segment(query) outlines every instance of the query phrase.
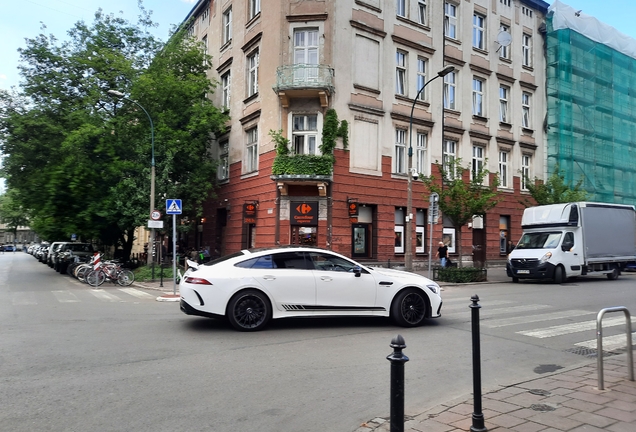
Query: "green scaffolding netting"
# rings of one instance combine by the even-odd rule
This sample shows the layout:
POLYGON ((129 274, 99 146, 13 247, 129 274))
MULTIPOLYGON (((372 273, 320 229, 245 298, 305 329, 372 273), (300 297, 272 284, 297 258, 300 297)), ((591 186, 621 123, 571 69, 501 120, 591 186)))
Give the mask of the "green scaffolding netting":
POLYGON ((554 30, 548 19, 547 48, 547 94, 548 114, 547 119, 548 133, 547 166, 549 175, 558 164, 570 185, 583 179, 583 188, 590 194, 590 201, 636 204, 636 60, 605 45, 594 41, 570 29, 554 30))

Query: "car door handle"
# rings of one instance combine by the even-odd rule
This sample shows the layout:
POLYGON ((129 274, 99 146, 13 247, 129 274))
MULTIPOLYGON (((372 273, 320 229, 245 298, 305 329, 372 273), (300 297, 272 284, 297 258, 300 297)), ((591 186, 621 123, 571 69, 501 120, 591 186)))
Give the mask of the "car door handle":
POLYGON ((379 285, 385 285, 389 286, 393 284, 393 282, 385 281, 381 281, 380 280, 379 285))
POLYGON ((262 279, 269 280, 267 281, 275 280, 276 278, 275 276, 271 275, 266 275, 262 277, 264 278, 262 279))
POLYGON ((321 278, 320 279, 324 281, 329 282, 333 280, 333 278, 328 276, 321 276, 321 278))

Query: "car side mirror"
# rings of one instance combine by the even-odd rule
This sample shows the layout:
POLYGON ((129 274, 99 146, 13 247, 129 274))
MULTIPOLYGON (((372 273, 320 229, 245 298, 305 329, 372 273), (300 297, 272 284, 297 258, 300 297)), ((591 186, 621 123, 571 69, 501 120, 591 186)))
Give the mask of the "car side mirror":
POLYGON ((571 243, 567 242, 569 243, 563 243, 561 249, 565 252, 570 251, 574 245, 575 244, 571 243))
POLYGON ((355 277, 360 277, 361 275, 361 267, 357 266, 353 267, 353 270, 355 277))

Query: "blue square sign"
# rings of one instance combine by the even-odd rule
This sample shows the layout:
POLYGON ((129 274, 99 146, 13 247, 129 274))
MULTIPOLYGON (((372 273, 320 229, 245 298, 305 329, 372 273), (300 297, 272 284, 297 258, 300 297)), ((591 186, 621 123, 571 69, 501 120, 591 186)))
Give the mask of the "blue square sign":
POLYGON ((180 199, 167 199, 166 202, 166 214, 182 214, 182 200, 180 199))

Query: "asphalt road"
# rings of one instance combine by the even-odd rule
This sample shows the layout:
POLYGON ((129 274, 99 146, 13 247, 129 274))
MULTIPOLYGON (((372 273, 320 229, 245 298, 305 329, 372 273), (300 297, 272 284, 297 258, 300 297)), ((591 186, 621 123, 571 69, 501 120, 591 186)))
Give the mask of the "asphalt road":
MULTIPOLYGON (((401 329, 384 319, 290 320, 275 322, 264 332, 239 334, 222 321, 186 316, 179 311, 177 303, 155 301, 158 292, 107 286, 98 291, 59 274, 24 253, 0 255, 0 431, 49 431, 266 431, 349 432, 374 416, 389 416, 390 341, 399 332, 406 341, 406 413, 412 413, 472 392, 470 298, 474 293, 480 297, 482 369, 484 390, 534 377, 551 369, 591 362, 578 344, 595 339, 595 317, 600 308, 620 305, 636 311, 634 275, 628 274, 615 281, 595 277, 561 285, 529 283, 456 286, 445 287, 443 316, 417 329, 401 329)), ((608 320, 605 337, 624 335, 624 326, 608 320)), ((605 319, 620 321, 621 315, 612 314, 605 319)))

